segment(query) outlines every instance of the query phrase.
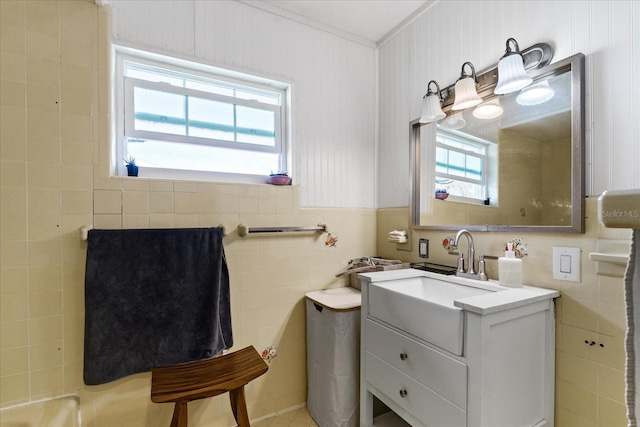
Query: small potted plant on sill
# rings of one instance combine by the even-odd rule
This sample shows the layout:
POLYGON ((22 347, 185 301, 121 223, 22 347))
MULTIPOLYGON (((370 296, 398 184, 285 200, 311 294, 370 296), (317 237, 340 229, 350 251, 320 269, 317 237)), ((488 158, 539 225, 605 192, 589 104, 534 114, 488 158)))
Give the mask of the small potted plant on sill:
POLYGON ((275 173, 271 173, 266 181, 270 184, 275 185, 289 185, 291 181, 291 177, 289 177, 287 172, 285 171, 280 171, 282 172, 275 173))
POLYGON ((128 176, 138 176, 139 168, 136 164, 136 160, 134 157, 130 156, 129 157, 124 159, 126 166, 128 174, 128 176))
POLYGON ((446 189, 437 189, 435 193, 435 197, 440 200, 445 200, 449 195, 449 194, 446 189))

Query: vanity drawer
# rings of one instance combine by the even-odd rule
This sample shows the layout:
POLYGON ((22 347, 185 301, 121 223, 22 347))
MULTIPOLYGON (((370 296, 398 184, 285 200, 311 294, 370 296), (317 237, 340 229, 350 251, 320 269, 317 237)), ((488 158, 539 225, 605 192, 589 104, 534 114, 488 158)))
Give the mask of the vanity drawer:
POLYGON ((366 381, 414 417, 422 421, 426 426, 441 427, 466 427, 466 411, 408 376, 366 350, 365 354, 366 372, 366 381))
POLYGON ((466 409, 467 373, 467 365, 438 351, 424 345, 367 318, 365 330, 365 344, 366 350, 427 387, 452 402, 460 408, 466 409))

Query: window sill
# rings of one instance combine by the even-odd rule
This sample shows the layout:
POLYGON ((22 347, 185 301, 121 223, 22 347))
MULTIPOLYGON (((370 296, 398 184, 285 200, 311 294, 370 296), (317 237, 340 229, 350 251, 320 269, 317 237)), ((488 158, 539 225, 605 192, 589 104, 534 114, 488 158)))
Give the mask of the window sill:
POLYGON ((130 180, 143 179, 173 181, 192 181, 218 183, 241 184, 261 184, 279 187, 290 187, 295 185, 290 184, 286 185, 275 185, 267 183, 268 175, 254 175, 225 173, 198 171, 170 169, 163 169, 139 167, 139 176, 129 176, 125 174, 114 174, 111 178, 116 178, 130 180))
POLYGON ((250 184, 265 183, 267 176, 255 175, 249 175, 211 172, 187 170, 148 168, 140 167, 138 177, 131 177, 124 174, 115 176, 123 178, 135 178, 165 180, 216 182, 235 183, 248 183, 250 184))

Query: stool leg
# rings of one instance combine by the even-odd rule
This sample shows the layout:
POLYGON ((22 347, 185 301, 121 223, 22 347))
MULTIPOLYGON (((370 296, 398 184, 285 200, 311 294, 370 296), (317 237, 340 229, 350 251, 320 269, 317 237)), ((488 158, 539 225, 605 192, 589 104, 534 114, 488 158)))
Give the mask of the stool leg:
POLYGON ((187 427, 188 420, 187 401, 179 401, 175 403, 173 415, 170 427, 187 427))
POLYGON ((238 424, 238 427, 250 427, 249 419, 246 407, 246 402, 244 390, 244 386, 243 386, 236 389, 230 390, 229 394, 231 405, 235 420, 238 424))

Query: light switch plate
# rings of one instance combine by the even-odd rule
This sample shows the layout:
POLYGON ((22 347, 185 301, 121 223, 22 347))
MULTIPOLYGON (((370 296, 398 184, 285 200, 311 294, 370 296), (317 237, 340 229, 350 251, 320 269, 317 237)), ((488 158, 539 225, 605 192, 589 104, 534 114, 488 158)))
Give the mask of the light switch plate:
POLYGON ((581 252, 580 248, 568 247, 553 247, 553 279, 566 281, 581 282, 581 273, 580 275, 581 264, 580 260, 581 256, 581 252))

